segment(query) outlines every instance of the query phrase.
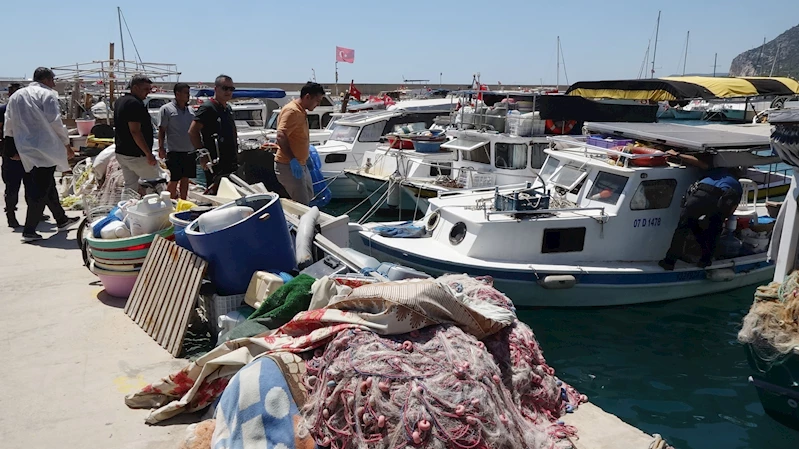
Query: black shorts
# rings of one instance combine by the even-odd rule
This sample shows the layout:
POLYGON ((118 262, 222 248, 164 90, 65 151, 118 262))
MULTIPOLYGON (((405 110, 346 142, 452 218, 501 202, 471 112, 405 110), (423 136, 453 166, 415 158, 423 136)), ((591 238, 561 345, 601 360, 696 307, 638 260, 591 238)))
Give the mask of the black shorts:
POLYGON ((197 152, 167 152, 166 165, 171 175, 170 179, 173 181, 177 181, 183 178, 196 178, 196 168, 197 164, 196 159, 197 152))

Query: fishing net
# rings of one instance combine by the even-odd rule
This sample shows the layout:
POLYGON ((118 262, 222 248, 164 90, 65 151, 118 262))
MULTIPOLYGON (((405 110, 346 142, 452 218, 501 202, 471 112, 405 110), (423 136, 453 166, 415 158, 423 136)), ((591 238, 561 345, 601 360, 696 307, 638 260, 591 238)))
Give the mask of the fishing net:
POLYGON ((782 283, 774 282, 758 288, 755 294, 755 301, 744 319, 742 328, 738 335, 738 340, 750 346, 758 357, 767 362, 773 363, 791 353, 799 353, 799 269, 790 274, 782 283))
MULTIPOLYGON (((531 329, 517 320, 513 325, 481 341, 457 327, 449 325, 433 326, 404 335, 382 336, 366 330, 343 331, 309 362, 306 383, 310 398, 301 412, 304 420, 301 428, 315 438, 318 444, 336 449, 368 447, 394 449, 409 447, 474 449, 481 448, 549 448, 567 436, 575 434, 575 429, 555 420, 587 398, 554 377, 554 370, 547 365, 531 329)), ((437 279, 472 301, 483 301, 513 310, 512 301, 490 286, 490 278, 474 279, 459 274, 437 279)))

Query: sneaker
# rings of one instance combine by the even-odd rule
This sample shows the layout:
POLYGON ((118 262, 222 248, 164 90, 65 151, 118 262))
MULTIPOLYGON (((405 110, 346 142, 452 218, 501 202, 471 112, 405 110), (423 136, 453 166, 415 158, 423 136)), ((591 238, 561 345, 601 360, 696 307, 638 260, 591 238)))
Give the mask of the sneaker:
POLYGON ((675 267, 675 264, 673 263, 668 262, 667 260, 663 259, 658 262, 658 265, 662 268, 667 271, 673 271, 675 267))
POLYGON ((704 260, 700 260, 697 264, 698 267, 703 269, 709 267, 712 263, 712 261, 704 260))
POLYGON ((57 224, 57 226, 59 231, 68 229, 69 228, 80 221, 80 218, 76 217, 68 217, 63 223, 57 224))
POLYGON ((43 214, 41 217, 40 221, 43 222, 48 221, 51 217, 49 215, 43 214))
POLYGON ((22 240, 24 243, 28 243, 41 240, 44 238, 39 234, 34 232, 32 233, 23 233, 22 240))

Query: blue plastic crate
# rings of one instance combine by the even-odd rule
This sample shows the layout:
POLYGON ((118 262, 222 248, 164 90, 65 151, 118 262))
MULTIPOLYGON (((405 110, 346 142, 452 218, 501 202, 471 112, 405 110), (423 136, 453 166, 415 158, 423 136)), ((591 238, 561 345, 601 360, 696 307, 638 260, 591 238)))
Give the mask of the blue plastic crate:
POLYGON ((610 149, 616 147, 629 145, 634 143, 634 141, 629 139, 621 139, 610 137, 604 137, 600 135, 593 135, 588 137, 587 144, 607 149, 610 149))
POLYGON ((498 211, 529 211, 549 208, 550 199, 550 195, 541 194, 541 192, 534 189, 528 189, 514 192, 507 194, 495 194, 495 209, 498 211))
POLYGON ((414 141, 413 143, 415 151, 421 153, 434 153, 439 152, 443 141, 432 142, 430 141, 414 141))

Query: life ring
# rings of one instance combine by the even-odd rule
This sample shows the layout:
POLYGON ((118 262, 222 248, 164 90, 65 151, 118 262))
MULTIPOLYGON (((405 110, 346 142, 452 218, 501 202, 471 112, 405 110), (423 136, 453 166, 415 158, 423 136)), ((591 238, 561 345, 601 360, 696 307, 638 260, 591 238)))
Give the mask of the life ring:
POLYGON ((158 91, 158 87, 156 86, 152 86, 151 89, 151 93, 157 93, 158 91))
POLYGON ((569 134, 577 124, 577 121, 573 120, 559 121, 548 120, 547 119, 545 123, 546 129, 548 130, 553 134, 562 135, 569 134))

